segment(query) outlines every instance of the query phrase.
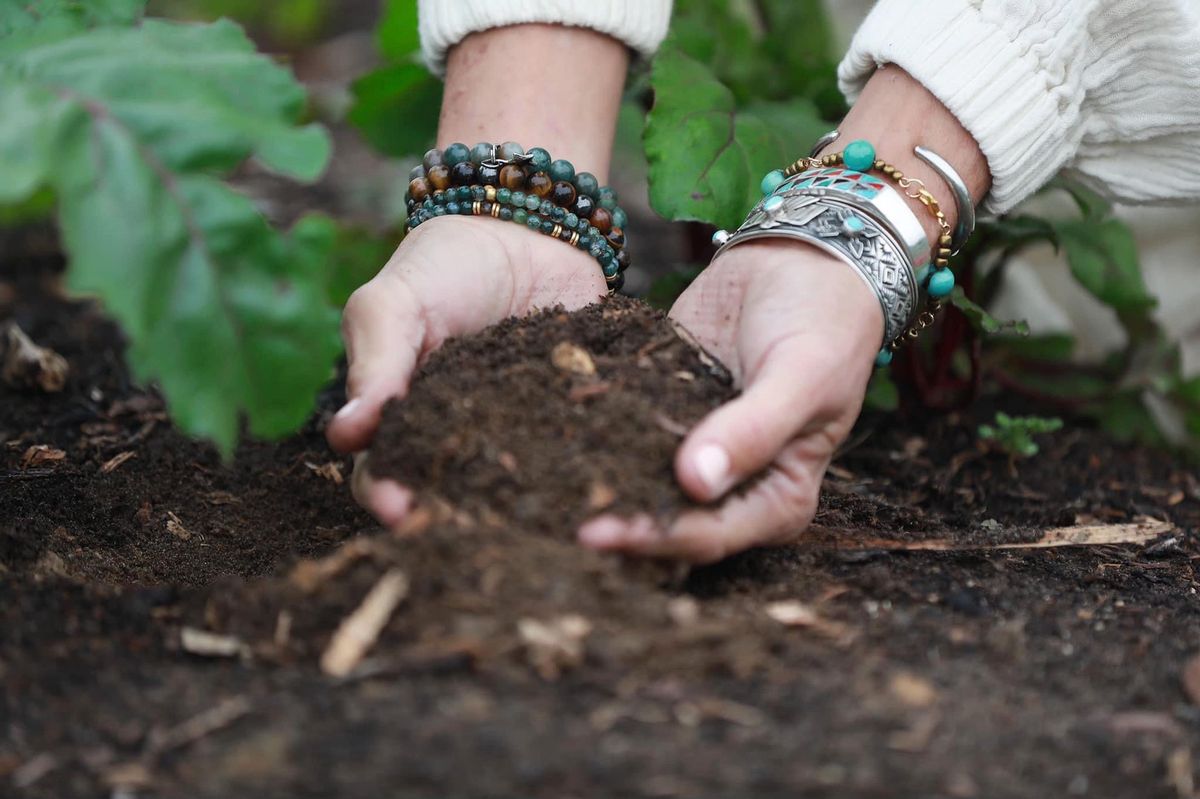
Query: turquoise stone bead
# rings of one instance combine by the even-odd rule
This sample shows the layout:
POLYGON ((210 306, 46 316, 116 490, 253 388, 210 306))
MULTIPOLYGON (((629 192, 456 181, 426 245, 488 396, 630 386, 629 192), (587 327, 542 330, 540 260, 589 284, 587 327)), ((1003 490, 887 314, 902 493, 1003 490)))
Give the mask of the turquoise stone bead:
POLYGON ((535 214, 529 214, 526 219, 526 224, 530 229, 539 230, 543 220, 535 214))
POLYGON ((876 159, 876 150, 867 140, 857 140, 848 144, 843 152, 842 159, 845 166, 850 169, 861 172, 870 171, 876 159))
POLYGON ((778 196, 770 196, 763 204, 763 209, 769 213, 774 212, 782 208, 784 201, 782 197, 778 196))
POLYGON ((880 350, 875 359, 875 365, 878 367, 884 367, 890 364, 893 359, 893 354, 891 350, 886 348, 880 350))
POLYGON ((625 229, 628 222, 628 218, 626 212, 619 207, 612 209, 613 226, 625 229))
POLYGON ((469 160, 470 156, 470 150, 465 144, 456 142, 448 146, 442 153, 443 160, 446 166, 450 167, 469 160))
POLYGON ((619 265, 615 258, 606 261, 603 267, 603 272, 606 277, 615 277, 619 272, 619 265))
POLYGON ((564 159, 559 159, 552 162, 549 166, 547 171, 553 181, 564 181, 569 182, 573 180, 575 176, 575 169, 572 163, 564 159))
POLYGON ((451 201, 445 205, 446 213, 453 215, 456 215, 460 213, 460 207, 459 203, 455 201, 451 201))
POLYGON ((595 198, 600 187, 595 176, 590 173, 584 172, 579 173, 575 176, 574 183, 579 193, 588 197, 595 198))
POLYGON ((579 219, 577 215, 573 213, 568 213, 564 220, 564 225, 568 228, 573 230, 579 225, 579 219))
POLYGON ((513 212, 512 221, 513 221, 519 224, 526 224, 528 217, 528 212, 522 208, 518 208, 513 212))
POLYGON ((526 199, 526 193, 519 191, 513 191, 510 196, 510 201, 513 206, 519 207, 523 207, 526 199))
POLYGON ((527 210, 532 211, 538 210, 541 204, 540 198, 535 195, 526 195, 524 205, 527 210))
POLYGON ((512 195, 512 191, 506 188, 501 188, 496 193, 496 200, 502 204, 507 204, 510 202, 512 195))
POLYGON ((538 147, 533 147, 527 151, 526 155, 530 158, 529 164, 531 173, 543 172, 548 170, 552 162, 551 156, 544 148, 538 147))
POLYGON ((763 194, 768 195, 772 194, 782 185, 786 178, 782 170, 774 170, 763 177, 760 186, 763 194))
POLYGON ((548 235, 553 232, 556 223, 549 219, 543 219, 540 226, 541 232, 548 235))
POLYGON ((955 280, 953 272, 949 269, 943 268, 934 273, 930 278, 928 291, 930 296, 936 299, 947 297, 953 290, 955 285, 955 280))
POLYGON ((599 191, 597 197, 600 206, 610 211, 616 207, 618 199, 616 192, 609 187, 602 187, 599 191))
POLYGON ((514 216, 514 210, 508 207, 503 207, 500 211, 499 216, 500 220, 509 221, 513 220, 514 216))
POLYGON ((472 188, 469 186, 460 186, 455 189, 457 198, 460 203, 471 200, 473 196, 472 188))
POLYGON ((478 165, 484 161, 494 158, 494 146, 490 143, 484 142, 480 142, 473 147, 470 152, 470 158, 473 163, 478 165))

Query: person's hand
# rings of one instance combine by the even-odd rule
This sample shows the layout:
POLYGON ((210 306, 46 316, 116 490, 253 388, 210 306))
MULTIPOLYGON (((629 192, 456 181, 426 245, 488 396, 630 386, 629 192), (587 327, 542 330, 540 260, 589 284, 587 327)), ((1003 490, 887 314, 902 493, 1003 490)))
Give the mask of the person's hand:
POLYGON ((670 315, 731 369, 744 393, 703 419, 686 438, 676 456, 676 476, 684 490, 699 502, 725 501, 714 509, 689 511, 664 527, 647 515, 626 519, 608 515, 589 520, 580 530, 580 540, 591 548, 658 557, 674 557, 696 562, 711 562, 752 546, 783 543, 803 532, 813 517, 825 468, 857 418, 882 337, 883 322, 877 298, 849 266, 803 243, 774 240, 735 246, 707 268, 674 305, 670 315), (733 489, 749 479, 743 491, 733 489))
MULTIPOLYGON (((405 396, 414 370, 424 357, 450 337, 472 333, 514 315, 523 315, 534 309, 561 305, 571 310, 598 300, 607 291, 604 278, 594 259, 586 253, 512 223, 472 217, 440 217, 416 227, 377 276, 354 292, 344 310, 342 326, 349 364, 346 405, 335 415, 326 432, 330 444, 340 452, 361 452, 368 447, 378 424, 382 405, 393 396, 405 396)), ((352 482, 356 499, 385 525, 394 526, 404 519, 411 504, 411 493, 397 482, 372 480, 365 456, 358 456, 352 482)))

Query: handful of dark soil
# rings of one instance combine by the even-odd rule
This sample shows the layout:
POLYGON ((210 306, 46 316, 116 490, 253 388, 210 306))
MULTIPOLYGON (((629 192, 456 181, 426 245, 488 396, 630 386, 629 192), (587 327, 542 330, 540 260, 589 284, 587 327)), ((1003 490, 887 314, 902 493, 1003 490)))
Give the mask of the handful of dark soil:
POLYGON ((420 369, 407 399, 388 403, 370 455, 375 475, 393 478, 417 491, 419 503, 443 502, 485 524, 514 523, 527 529, 573 535, 578 523, 600 512, 646 512, 668 518, 693 505, 675 483, 673 457, 686 432, 712 410, 736 395, 728 371, 664 317, 641 302, 617 297, 570 313, 555 308, 523 319, 511 319, 475 335, 449 341, 420 369))

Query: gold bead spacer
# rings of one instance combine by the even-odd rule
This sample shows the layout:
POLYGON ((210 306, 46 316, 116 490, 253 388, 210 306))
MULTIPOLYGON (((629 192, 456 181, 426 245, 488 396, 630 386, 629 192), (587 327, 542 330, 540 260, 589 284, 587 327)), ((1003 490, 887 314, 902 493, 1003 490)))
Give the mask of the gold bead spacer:
POLYGON ((570 238, 569 242, 571 246, 577 246, 580 236, 579 232, 572 232, 570 238))
POLYGON ((491 216, 494 218, 500 218, 501 206, 499 203, 494 203, 491 210, 491 216))
POLYGON ((473 213, 475 215, 481 215, 481 208, 482 204, 481 201, 474 201, 472 205, 473 213))
POLYGON ((496 190, 494 186, 489 185, 485 187, 485 194, 486 200, 490 201, 494 201, 496 198, 496 190))

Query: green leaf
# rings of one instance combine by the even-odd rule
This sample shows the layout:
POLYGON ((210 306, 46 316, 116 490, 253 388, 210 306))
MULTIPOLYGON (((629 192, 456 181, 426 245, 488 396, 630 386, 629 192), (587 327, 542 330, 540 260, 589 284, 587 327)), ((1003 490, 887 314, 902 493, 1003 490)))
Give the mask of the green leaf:
POLYGON ((51 31, 70 32, 101 25, 126 25, 135 22, 144 12, 146 0, 0 0, 0 38, 17 31, 36 28, 43 32, 51 31))
POLYGON ((864 401, 864 407, 876 411, 891 412, 896 410, 899 406, 899 393, 895 383, 885 370, 876 370, 873 374, 868 385, 864 401))
POLYGON ((1050 182, 1045 188, 1050 189, 1057 189, 1065 191, 1071 196, 1085 220, 1098 221, 1110 216, 1112 211, 1112 205, 1108 200, 1092 189, 1075 180, 1060 176, 1050 182))
POLYGON ((1099 300, 1120 313, 1142 314, 1156 306, 1157 302, 1148 292, 1142 274, 1135 241, 1132 233, 1123 222, 1112 218, 1101 221, 1075 220, 1054 223, 1072 272, 1078 281, 1099 300))
POLYGON ((177 422, 186 431, 213 439, 225 454, 233 449, 243 412, 253 434, 271 436, 294 430, 309 414, 315 392, 329 377, 338 351, 337 315, 324 298, 330 237, 319 235, 320 221, 301 221, 290 238, 272 231, 250 200, 228 189, 213 173, 252 157, 288 175, 313 178, 323 166, 329 151, 323 131, 293 126, 304 105, 304 93, 288 72, 259 54, 236 26, 227 22, 198 26, 148 21, 133 29, 97 28, 63 36, 34 29, 0 40, 0 174, 17 176, 16 181, 0 181, 0 199, 16 200, 49 187, 58 199, 63 240, 71 260, 67 279, 72 290, 98 295, 131 338, 129 357, 139 377, 158 380, 177 422))
POLYGON ((991 335, 1002 333, 1009 333, 1019 336, 1028 336, 1030 332, 1029 324, 1023 320, 1011 320, 1002 322, 994 317, 983 308, 971 300, 967 298, 961 286, 956 286, 951 295, 951 304, 958 309, 965 315, 975 328, 986 334, 991 335))
POLYGON ((361 228, 343 227, 336 230, 332 243, 332 263, 334 267, 329 271, 326 290, 330 303, 336 307, 343 307, 352 293, 359 287, 373 278, 386 263, 400 242, 393 238, 376 236, 361 228))
POLYGON ((418 32, 418 19, 417 0, 386 0, 382 17, 376 31, 376 40, 378 48, 383 56, 393 61, 402 61, 411 60, 421 47, 418 32))
POLYGON ((649 165, 650 198, 654 209, 668 219, 706 221, 722 227, 736 227, 760 196, 758 185, 763 175, 790 162, 824 127, 810 103, 762 104, 739 111, 731 91, 714 77, 707 67, 670 46, 656 56, 651 76, 656 101, 648 116, 644 139, 649 165))
POLYGON ((1031 360, 1052 362, 1069 360, 1074 353, 1076 345, 1074 337, 1065 333, 1054 333, 1034 336, 998 335, 994 342, 994 346, 1015 357, 1031 360))
POLYGON ((353 84, 352 91, 355 101, 347 116, 348 121, 355 126, 372 145, 383 153, 397 157, 419 155, 432 146, 435 139, 443 88, 442 83, 421 66, 414 64, 399 64, 367 74, 353 84))

